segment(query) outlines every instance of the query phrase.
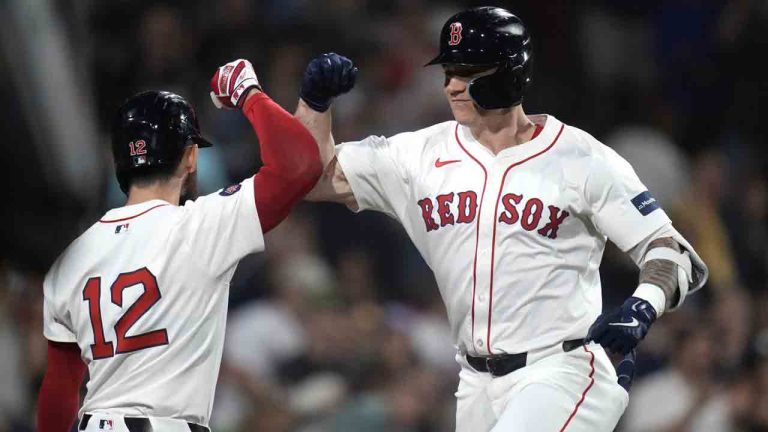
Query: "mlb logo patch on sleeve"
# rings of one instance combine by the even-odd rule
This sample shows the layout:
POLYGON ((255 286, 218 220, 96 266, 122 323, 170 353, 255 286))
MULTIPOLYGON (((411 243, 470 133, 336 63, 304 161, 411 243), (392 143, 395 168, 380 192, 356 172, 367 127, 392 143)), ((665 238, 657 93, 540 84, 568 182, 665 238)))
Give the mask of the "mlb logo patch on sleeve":
POLYGON ((219 195, 224 196, 229 196, 239 191, 242 185, 238 183, 227 187, 223 189, 219 192, 219 195))
POLYGON ((655 198, 651 196, 650 191, 645 191, 634 197, 631 202, 644 217, 660 207, 655 198))

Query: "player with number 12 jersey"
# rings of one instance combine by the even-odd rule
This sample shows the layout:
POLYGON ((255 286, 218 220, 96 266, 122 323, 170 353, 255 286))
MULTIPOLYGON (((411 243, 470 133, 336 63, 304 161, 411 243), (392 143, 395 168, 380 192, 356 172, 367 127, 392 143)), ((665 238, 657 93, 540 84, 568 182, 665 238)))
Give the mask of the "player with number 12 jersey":
POLYGON ((84 371, 73 365, 84 363, 88 368, 87 394, 80 410, 79 429, 127 431, 162 430, 207 431, 221 359, 227 312, 229 283, 241 258, 264 249, 263 234, 283 220, 293 206, 315 184, 321 172, 318 146, 306 129, 262 92, 249 61, 239 60, 219 68, 212 82, 214 100, 220 107, 239 108, 252 124, 261 143, 262 168, 252 177, 211 194, 182 202, 181 196, 193 194, 198 148, 211 146, 199 133, 193 109, 180 96, 167 92, 144 92, 129 99, 119 110, 113 132, 113 149, 118 180, 128 199, 125 206, 110 210, 67 248, 50 269, 44 281, 44 335, 49 341, 49 360, 39 399, 38 427, 41 432, 70 430, 78 402, 77 393, 84 371))

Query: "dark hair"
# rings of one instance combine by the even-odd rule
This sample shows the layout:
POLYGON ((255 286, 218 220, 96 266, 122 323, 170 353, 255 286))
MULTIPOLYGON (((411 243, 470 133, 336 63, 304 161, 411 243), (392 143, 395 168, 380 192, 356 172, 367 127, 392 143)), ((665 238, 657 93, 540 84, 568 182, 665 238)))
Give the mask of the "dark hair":
POLYGON ((127 194, 132 186, 146 187, 156 183, 160 183, 168 181, 172 178, 176 170, 181 163, 181 159, 172 164, 164 164, 146 167, 132 170, 129 176, 122 176, 118 175, 118 181, 122 190, 127 194))

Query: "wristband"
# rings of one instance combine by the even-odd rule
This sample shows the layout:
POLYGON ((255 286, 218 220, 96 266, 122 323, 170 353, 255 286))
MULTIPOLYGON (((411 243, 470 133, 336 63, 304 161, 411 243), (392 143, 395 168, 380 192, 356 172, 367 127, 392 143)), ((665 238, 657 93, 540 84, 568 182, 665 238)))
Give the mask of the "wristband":
POLYGON ((641 283, 634 292, 632 296, 646 301, 655 309, 657 318, 661 316, 664 313, 666 305, 666 296, 663 290, 658 286, 648 283, 641 283))

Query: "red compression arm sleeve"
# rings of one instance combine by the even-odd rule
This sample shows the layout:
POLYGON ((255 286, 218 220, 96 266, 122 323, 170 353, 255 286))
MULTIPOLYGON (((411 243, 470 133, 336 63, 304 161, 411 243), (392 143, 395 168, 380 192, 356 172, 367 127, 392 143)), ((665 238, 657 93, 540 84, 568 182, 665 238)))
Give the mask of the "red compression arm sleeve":
POLYGON ((250 96, 243 108, 243 113, 247 117, 259 139, 263 165, 254 178, 256 206, 264 234, 278 225, 288 214, 294 205, 302 199, 316 184, 323 172, 317 143, 307 129, 296 119, 262 92, 250 96))
POLYGON ((37 424, 39 432, 69 432, 77 415, 79 404, 79 391, 87 368, 80 357, 80 350, 76 343, 63 343, 48 341, 48 362, 38 398, 37 424))

